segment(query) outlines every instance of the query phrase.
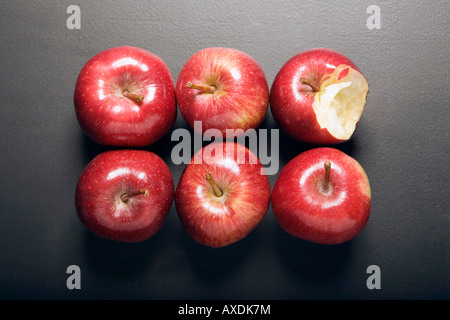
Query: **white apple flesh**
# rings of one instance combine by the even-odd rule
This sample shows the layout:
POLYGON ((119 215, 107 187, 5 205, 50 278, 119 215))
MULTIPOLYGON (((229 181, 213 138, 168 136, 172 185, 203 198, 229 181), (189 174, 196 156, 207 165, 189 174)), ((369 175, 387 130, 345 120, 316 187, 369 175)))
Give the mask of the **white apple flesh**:
POLYGON ((289 60, 279 71, 272 85, 270 96, 271 111, 276 121, 283 130, 294 138, 307 143, 318 144, 335 144, 349 140, 353 134, 364 110, 369 87, 366 79, 353 62, 343 55, 333 50, 327 49, 314 49, 300 53, 289 60))

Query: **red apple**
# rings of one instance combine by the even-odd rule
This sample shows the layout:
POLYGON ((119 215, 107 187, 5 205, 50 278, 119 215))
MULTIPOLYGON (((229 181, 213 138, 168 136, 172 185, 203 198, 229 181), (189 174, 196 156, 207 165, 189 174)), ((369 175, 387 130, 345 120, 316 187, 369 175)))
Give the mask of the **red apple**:
POLYGON ((80 221, 91 231, 101 237, 121 242, 138 242, 151 238, 162 226, 173 201, 174 193, 174 185, 171 173, 165 162, 157 155, 151 152, 143 150, 114 150, 100 153, 86 166, 79 179, 76 189, 76 208, 80 221))
MULTIPOLYGON (((202 121, 202 132, 197 133, 208 135, 205 131, 209 129, 219 129, 224 137, 227 129, 235 130, 240 129, 244 130, 257 128, 263 120, 268 108, 269 90, 265 75, 259 64, 250 56, 242 51, 230 48, 214 47, 200 50, 187 60, 179 75, 176 86, 177 100, 181 114, 188 124, 194 129, 194 121, 202 121)), ((241 135, 242 131, 236 131, 236 136, 241 135)))
POLYGON ((91 139, 100 144, 113 146, 140 147, 149 145, 157 141, 167 133, 173 126, 176 116, 176 103, 174 83, 170 71, 162 59, 152 53, 138 47, 122 46, 108 49, 92 57, 83 67, 77 79, 74 95, 74 102, 77 119, 82 129, 91 139))
POLYGON ((232 142, 215 142, 198 151, 186 167, 177 186, 175 197, 176 210, 181 221, 188 234, 196 241, 204 245, 212 247, 223 247, 236 242, 244 238, 258 225, 265 215, 270 204, 271 188, 267 176, 263 174, 264 169, 256 155, 243 145, 232 142))
POLYGON ((272 208, 275 216, 281 227, 287 232, 292 235, 308 241, 323 244, 337 244, 345 242, 357 236, 364 228, 369 218, 371 203, 371 189, 367 175, 359 163, 353 158, 339 150, 327 147, 321 147, 308 150, 298 155, 284 166, 274 186, 272 197, 272 208))
POLYGON ((367 81, 355 64, 342 54, 332 50, 323 48, 309 50, 298 54, 285 63, 276 76, 272 85, 270 95, 271 111, 275 120, 282 130, 292 137, 305 143, 329 145, 343 142, 349 140, 354 132, 365 107, 367 94, 369 89, 367 81))

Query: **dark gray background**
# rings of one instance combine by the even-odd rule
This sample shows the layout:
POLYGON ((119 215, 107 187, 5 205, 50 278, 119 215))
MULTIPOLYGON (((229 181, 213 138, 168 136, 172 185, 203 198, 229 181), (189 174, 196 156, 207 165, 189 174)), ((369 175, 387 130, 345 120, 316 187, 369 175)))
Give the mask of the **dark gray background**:
MULTIPOLYGON (((450 201, 449 138, 449 44, 448 29, 449 1, 182 1, 49 1, 12 0, 1 2, 0 21, 1 59, 0 178, 0 298, 25 298, 210 299, 448 299, 450 295, 449 252, 450 201), (356 63, 368 79, 370 91, 362 119, 351 141, 336 147, 357 159, 365 169, 370 179, 373 196, 371 218, 362 233, 352 241, 338 246, 314 245, 289 236, 279 228, 270 209, 262 222, 247 238, 232 246, 220 249, 210 249, 197 244, 186 235, 173 207, 162 229, 154 238, 139 244, 120 244, 98 238, 86 231, 77 219, 74 204, 75 185, 85 165, 97 154, 108 149, 95 144, 85 137, 76 121, 72 100, 76 77, 86 61, 101 50, 120 45, 134 45, 154 52, 168 64, 175 81, 185 61, 196 51, 209 46, 225 46, 241 49, 255 58, 265 71, 270 87, 277 72, 288 59, 301 51, 316 47, 329 47, 342 52, 356 63), (68 290, 66 286, 66 268, 73 263, 81 268, 82 290, 68 290), (68 30, 66 8, 73 3, 81 7, 81 30, 68 30), (377 4, 381 10, 381 30, 371 30, 366 27, 367 6, 377 4), (377 264, 381 270, 381 290, 368 290, 366 268, 377 264)), ((162 141, 146 149, 156 152, 170 165, 176 185, 184 167, 171 164, 170 151, 174 144, 169 133, 162 141)), ((280 166, 309 147, 280 134, 280 166)), ((262 128, 277 129, 269 111, 262 128)), ((179 114, 174 129, 187 126, 179 114)), ((269 176, 273 188, 276 176, 269 176)))

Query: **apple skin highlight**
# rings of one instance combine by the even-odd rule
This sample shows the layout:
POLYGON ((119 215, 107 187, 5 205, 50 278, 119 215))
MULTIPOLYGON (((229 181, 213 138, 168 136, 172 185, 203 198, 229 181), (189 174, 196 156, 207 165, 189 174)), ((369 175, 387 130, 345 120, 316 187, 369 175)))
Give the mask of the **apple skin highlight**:
POLYGON ((77 119, 81 128, 88 137, 97 143, 104 145, 120 147, 142 147, 150 145, 156 142, 169 132, 175 122, 177 111, 174 82, 169 69, 162 59, 150 52, 140 48, 128 46, 109 48, 92 57, 82 68, 76 82, 74 94, 74 105, 77 119))
POLYGON ((270 204, 271 188, 267 175, 261 174, 262 165, 254 153, 241 144, 230 142, 215 142, 198 151, 191 162, 186 167, 177 186, 175 198, 175 203, 179 218, 188 234, 196 241, 206 246, 218 248, 230 245, 246 237, 261 221, 266 214, 270 204), (221 150, 220 155, 213 150, 221 150), (245 162, 237 159, 247 159, 245 162), (221 190, 216 192, 216 187, 221 190))
POLYGON ((339 244, 350 240, 357 236, 364 228, 369 220, 371 203, 371 191, 368 178, 364 170, 356 160, 339 150, 332 148, 322 147, 308 150, 295 157, 284 166, 274 186, 272 194, 272 208, 279 225, 288 233, 294 236, 311 242, 323 244, 339 244), (328 160, 330 164, 329 175, 329 184, 325 189, 326 171, 324 165, 328 160))
POLYGON ((364 109, 369 88, 365 78, 356 65, 348 58, 337 51, 326 48, 318 48, 302 52, 289 59, 281 68, 275 78, 270 91, 270 110, 276 122, 283 131, 293 138, 306 143, 318 145, 330 145, 342 143, 350 139, 359 121, 364 109), (341 85, 340 90, 336 91, 336 85, 341 85), (327 118, 334 113, 334 117, 327 118), (336 130, 337 126, 341 130, 336 130))
POLYGON ((149 239, 161 229, 172 204, 174 195, 174 184, 171 172, 165 162, 158 156, 150 151, 140 150, 114 150, 100 153, 87 165, 80 176, 76 187, 75 202, 78 216, 83 225, 89 230, 100 237, 121 242, 139 242, 149 239))
POLYGON ((194 121, 202 121, 202 130, 199 134, 210 136, 207 130, 212 129, 221 133, 224 138, 227 129, 236 131, 236 135, 240 135, 248 129, 256 129, 262 122, 268 110, 269 94, 269 88, 263 70, 256 60, 246 53, 236 49, 220 47, 212 47, 203 49, 195 53, 187 60, 179 74, 176 85, 176 94, 180 112, 187 123, 194 129, 194 121))

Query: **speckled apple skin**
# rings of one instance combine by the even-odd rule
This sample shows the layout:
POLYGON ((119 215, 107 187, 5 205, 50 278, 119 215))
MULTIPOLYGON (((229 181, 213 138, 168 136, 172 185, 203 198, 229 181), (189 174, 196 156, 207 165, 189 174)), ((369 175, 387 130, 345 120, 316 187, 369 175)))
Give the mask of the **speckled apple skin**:
POLYGON ((169 132, 175 122, 177 110, 174 82, 169 69, 163 60, 156 55, 144 49, 128 46, 107 49, 95 55, 83 66, 77 79, 74 94, 74 103, 77 119, 81 127, 88 137, 100 144, 105 145, 127 147, 141 147, 150 145, 156 142, 169 132), (140 105, 122 95, 122 90, 127 90, 144 98, 140 105))
POLYGON ((209 146, 217 146, 223 150, 222 155, 218 156, 215 152, 209 152, 206 146, 197 152, 192 159, 191 163, 187 165, 177 186, 175 200, 176 207, 179 218, 188 234, 196 241, 206 246, 213 247, 223 247, 233 244, 247 236, 263 219, 270 205, 271 187, 267 176, 262 173, 263 167, 254 153, 242 145, 231 142, 224 143, 214 143, 209 146), (215 197, 211 186, 204 176, 208 171, 224 194, 220 197, 215 197), (243 161, 237 159, 248 159, 243 161))
POLYGON ((79 219, 86 228, 101 237, 121 242, 138 242, 146 240, 153 236, 162 227, 173 201, 174 193, 174 184, 171 172, 165 162, 157 155, 151 152, 143 150, 114 150, 101 153, 91 160, 80 176, 76 187, 75 202, 79 219), (140 195, 133 197, 125 203, 119 199, 122 194, 144 189, 148 191, 148 196, 140 195))
POLYGON ((346 141, 335 137, 325 128, 321 128, 319 124, 315 113, 312 107, 314 100, 314 94, 308 86, 301 83, 300 78, 312 80, 320 85, 322 80, 325 75, 333 73, 338 65, 347 65, 360 72, 356 65, 348 58, 341 53, 331 49, 325 48, 316 48, 299 53, 288 60, 281 68, 277 74, 272 84, 270 91, 270 110, 276 122, 282 130, 295 139, 307 143, 317 145, 335 145, 346 141))
POLYGON ((364 228, 369 220, 371 204, 371 191, 368 177, 359 163, 354 159, 338 149, 326 147, 321 147, 308 150, 295 157, 284 166, 274 186, 272 197, 272 209, 279 224, 285 231, 294 236, 308 241, 323 244, 339 244, 350 240, 357 236, 364 228), (331 162, 330 183, 331 190, 325 194, 321 190, 321 185, 325 178, 324 164, 326 160, 331 162))
MULTIPOLYGON (((240 129, 244 131, 257 128, 262 122, 268 110, 269 94, 269 88, 263 70, 256 60, 246 53, 232 48, 213 47, 200 50, 191 56, 184 65, 177 79, 176 92, 180 112, 187 123, 194 129, 194 121, 202 121, 202 134, 209 136, 207 129, 217 129, 224 137, 227 129, 236 130, 240 129), (202 85, 213 85, 218 89, 214 94, 205 93, 200 90, 189 88, 185 85, 189 82, 202 85)), ((241 136, 241 130, 235 134, 241 136)))

